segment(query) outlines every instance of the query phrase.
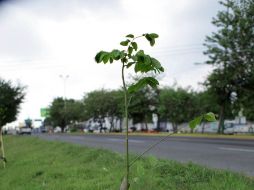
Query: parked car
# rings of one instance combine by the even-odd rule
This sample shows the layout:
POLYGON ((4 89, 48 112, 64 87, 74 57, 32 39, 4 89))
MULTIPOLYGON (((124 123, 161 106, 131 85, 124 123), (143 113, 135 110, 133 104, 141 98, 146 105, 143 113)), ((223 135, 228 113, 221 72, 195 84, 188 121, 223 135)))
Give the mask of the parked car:
POLYGON ((26 134, 31 135, 32 133, 32 128, 28 127, 21 127, 19 130, 19 134, 21 135, 26 134))
POLYGON ((245 124, 238 124, 228 123, 226 124, 225 125, 224 134, 230 134, 249 133, 250 131, 250 126, 245 124))
POLYGON ((57 127, 54 128, 54 133, 58 133, 62 132, 61 128, 57 126, 57 127))
POLYGON ((48 132, 46 128, 47 127, 40 127, 41 134, 42 133, 47 133, 48 132))

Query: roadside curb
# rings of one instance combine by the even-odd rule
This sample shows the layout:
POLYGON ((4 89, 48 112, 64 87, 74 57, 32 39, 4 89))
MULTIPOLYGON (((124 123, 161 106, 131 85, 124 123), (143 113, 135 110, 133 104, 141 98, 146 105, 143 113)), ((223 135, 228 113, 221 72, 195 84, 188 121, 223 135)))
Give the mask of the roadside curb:
MULTIPOLYGON (((174 134, 170 136, 173 137, 180 137, 199 138, 217 139, 242 140, 254 140, 254 135, 252 136, 248 135, 244 136, 245 135, 241 136, 223 135, 211 135, 207 134, 203 135, 199 135, 183 134, 174 134)), ((107 136, 111 136, 109 135, 115 136, 113 135, 120 136, 125 136, 125 133, 88 133, 66 133, 61 135, 77 135, 81 136, 90 135, 107 136)), ((170 134, 168 133, 129 133, 129 136, 137 136, 154 137, 164 137, 170 134)))

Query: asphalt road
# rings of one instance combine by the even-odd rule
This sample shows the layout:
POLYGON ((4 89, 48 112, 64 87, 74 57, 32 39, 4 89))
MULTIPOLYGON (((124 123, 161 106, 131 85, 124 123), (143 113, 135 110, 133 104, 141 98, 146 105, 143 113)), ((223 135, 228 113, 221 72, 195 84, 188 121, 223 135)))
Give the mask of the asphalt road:
MULTIPOLYGON (((168 137, 166 140, 145 154, 148 155, 152 155, 161 158, 175 160, 182 162, 190 162, 188 161, 213 168, 226 169, 243 173, 247 175, 254 176, 254 140, 225 139, 206 138, 194 137, 168 137)), ((100 148, 109 149, 117 152, 124 153, 124 145, 125 143, 124 136, 120 135, 97 135, 93 134, 89 135, 60 135, 54 134, 48 135, 38 135, 42 138, 48 140, 56 140, 74 143, 77 144, 100 148)), ((158 141, 162 137, 148 136, 130 136, 130 152, 135 153, 141 153, 150 145, 158 141)))

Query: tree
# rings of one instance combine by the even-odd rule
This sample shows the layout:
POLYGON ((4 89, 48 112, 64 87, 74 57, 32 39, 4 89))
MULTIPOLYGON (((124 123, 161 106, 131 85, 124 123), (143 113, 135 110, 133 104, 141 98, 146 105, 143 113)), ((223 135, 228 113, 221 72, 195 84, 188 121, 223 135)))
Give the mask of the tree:
POLYGON ((206 63, 214 66, 214 70, 207 79, 206 84, 216 96, 217 102, 220 106, 219 121, 218 133, 223 133, 224 129, 224 122, 225 112, 227 108, 231 103, 231 99, 232 93, 236 93, 239 101, 245 94, 243 90, 250 86, 250 82, 253 77, 254 65, 253 59, 254 53, 253 49, 254 47, 254 40, 253 28, 254 20, 253 1, 251 0, 240 1, 230 0, 219 2, 227 9, 218 12, 217 17, 213 19, 212 23, 217 27, 217 31, 206 37, 205 45, 207 49, 204 53, 209 57, 208 61, 206 63))
POLYGON ((25 120, 25 126, 31 128, 32 126, 32 120, 29 118, 25 120))
POLYGON ((145 124, 145 128, 142 127, 142 130, 148 130, 148 126, 147 123, 152 121, 152 114, 155 113, 156 113, 156 109, 158 105, 158 99, 156 91, 157 90, 152 88, 148 86, 147 86, 133 93, 133 95, 135 98, 130 101, 129 108, 129 114, 132 119, 134 124, 136 123, 140 123, 145 124))
POLYGON ((110 131, 114 131, 115 129, 114 123, 114 119, 116 119, 116 121, 120 120, 120 131, 122 131, 122 120, 124 111, 123 98, 123 91, 121 90, 111 90, 113 91, 108 91, 108 95, 109 99, 107 108, 108 106, 107 116, 109 117, 110 121, 110 131))
POLYGON ((102 132, 103 126, 103 124, 107 115, 108 109, 108 102, 110 99, 106 90, 102 89, 103 90, 96 90, 88 93, 84 98, 85 111, 86 111, 88 118, 93 118, 93 120, 98 122, 100 126, 100 132, 102 132))
POLYGON ((198 109, 198 105, 193 92, 188 92, 188 90, 179 87, 176 89, 168 87, 160 90, 160 102, 159 111, 162 117, 168 120, 172 123, 174 133, 178 132, 178 125, 184 122, 188 122, 196 116, 200 114, 198 109))
POLYGON ((53 127, 60 126, 62 131, 63 132, 64 132, 64 128, 69 124, 78 121, 82 121, 84 109, 84 106, 82 102, 81 101, 77 101, 72 99, 68 99, 64 100, 63 98, 59 97, 57 98, 55 98, 49 108, 50 118, 48 119, 52 122, 53 126, 53 127))
POLYGON ((65 126, 67 125, 66 114, 67 116, 65 109, 65 103, 63 98, 55 98, 49 108, 49 113, 53 126, 53 127, 60 126, 63 133, 65 126))
POLYGON ((102 125, 106 117, 108 118, 111 126, 110 127, 110 131, 114 131, 114 120, 120 120, 121 121, 123 114, 123 103, 122 105, 123 94, 122 90, 111 90, 100 89, 102 90, 97 90, 87 93, 84 97, 84 101, 86 116, 87 114, 88 118, 92 118, 100 124, 100 130, 102 130, 102 125))
POLYGON ((19 84, 15 86, 10 81, 6 81, 2 79, 0 79, 0 142, 2 154, 1 159, 3 159, 4 166, 5 168, 5 162, 6 160, 4 152, 4 147, 2 135, 2 127, 8 123, 15 121, 17 116, 19 112, 20 106, 24 99, 25 95, 24 90, 25 88, 19 84))
POLYGON ((199 114, 211 112, 215 113, 217 116, 219 112, 219 106, 216 101, 216 97, 213 94, 209 89, 204 89, 206 90, 196 93, 195 92, 196 99, 196 103, 195 103, 197 106, 199 111, 198 112, 199 114))
POLYGON ((119 50, 115 49, 110 52, 102 51, 96 54, 95 59, 96 63, 112 63, 115 61, 120 61, 122 65, 122 71, 121 69, 123 87, 124 97, 124 107, 126 131, 126 175, 122 182, 120 189, 126 190, 129 189, 129 170, 130 166, 129 159, 129 150, 128 135, 129 131, 128 122, 128 105, 129 99, 128 95, 148 85, 152 87, 156 87, 159 83, 155 78, 151 77, 144 77, 140 79, 137 83, 133 84, 128 88, 127 88, 125 80, 125 70, 133 66, 136 73, 145 73, 152 72, 159 73, 164 71, 164 69, 161 65, 159 61, 147 54, 142 50, 138 50, 138 45, 136 39, 144 37, 148 40, 152 47, 155 43, 155 39, 158 38, 158 35, 154 33, 149 34, 147 33, 136 37, 132 34, 127 35, 125 40, 119 44, 127 48, 123 50, 119 50))
POLYGON ((243 108, 243 114, 249 119, 247 120, 254 121, 254 98, 253 100, 254 95, 254 91, 247 91, 246 95, 242 97, 241 98, 241 104, 243 108))
POLYGON ((85 112, 85 109, 84 104, 82 100, 78 100, 70 99, 68 100, 66 100, 66 114, 67 120, 71 123, 79 122, 83 121, 87 119, 87 115, 83 112, 85 112))
MULTIPOLYGON (((196 112, 200 115, 201 115, 205 113, 209 113, 211 112, 217 114, 215 115, 219 115, 220 108, 218 103, 216 99, 217 96, 212 92, 210 91, 213 89, 206 88, 205 90, 200 92, 194 93, 195 97, 195 104, 197 108, 198 111, 196 112)), ((203 123, 201 123, 202 127, 202 133, 204 133, 205 128, 205 124, 207 121, 208 120, 203 120, 203 123)), ((226 117, 227 117, 232 115, 231 109, 226 109, 226 117)))
POLYGON ((222 70, 214 70, 212 74, 209 75, 205 84, 207 87, 210 94, 210 95, 214 97, 216 103, 219 107, 218 113, 219 113, 218 133, 223 133, 224 129, 224 121, 226 116, 226 112, 228 113, 232 112, 231 98, 231 94, 234 92, 233 87, 231 84, 229 84, 227 80, 223 74, 225 72, 222 70))

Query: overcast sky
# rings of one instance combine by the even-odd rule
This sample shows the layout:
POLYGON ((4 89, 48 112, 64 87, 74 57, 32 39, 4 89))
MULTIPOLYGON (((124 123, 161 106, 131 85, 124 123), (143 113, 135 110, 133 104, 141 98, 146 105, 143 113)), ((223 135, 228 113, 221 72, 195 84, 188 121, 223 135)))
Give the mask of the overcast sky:
POLYGON ((207 66, 194 63, 203 63, 206 59, 202 52, 205 48, 202 45, 206 36, 216 29, 211 24, 212 17, 216 15, 217 11, 221 8, 217 0, 95 0, 11 0, 7 1, 0 1, 0 77, 7 80, 18 81, 27 87, 26 91, 27 95, 19 116, 20 121, 28 117, 35 119, 40 117, 40 108, 48 106, 54 98, 64 94, 64 81, 58 75, 70 75, 66 82, 66 94, 67 98, 81 99, 84 93, 101 88, 112 89, 119 88, 121 84, 120 75, 120 64, 106 65, 95 64, 94 55, 100 50, 111 50, 120 47, 119 43, 127 33, 132 33, 136 35, 155 32, 161 35, 152 49, 146 41, 140 40, 141 47, 159 60, 166 69, 165 73, 161 76, 161 85, 171 85, 175 82, 183 87, 190 86, 198 91, 202 88, 197 84, 203 81, 211 69, 207 66))

